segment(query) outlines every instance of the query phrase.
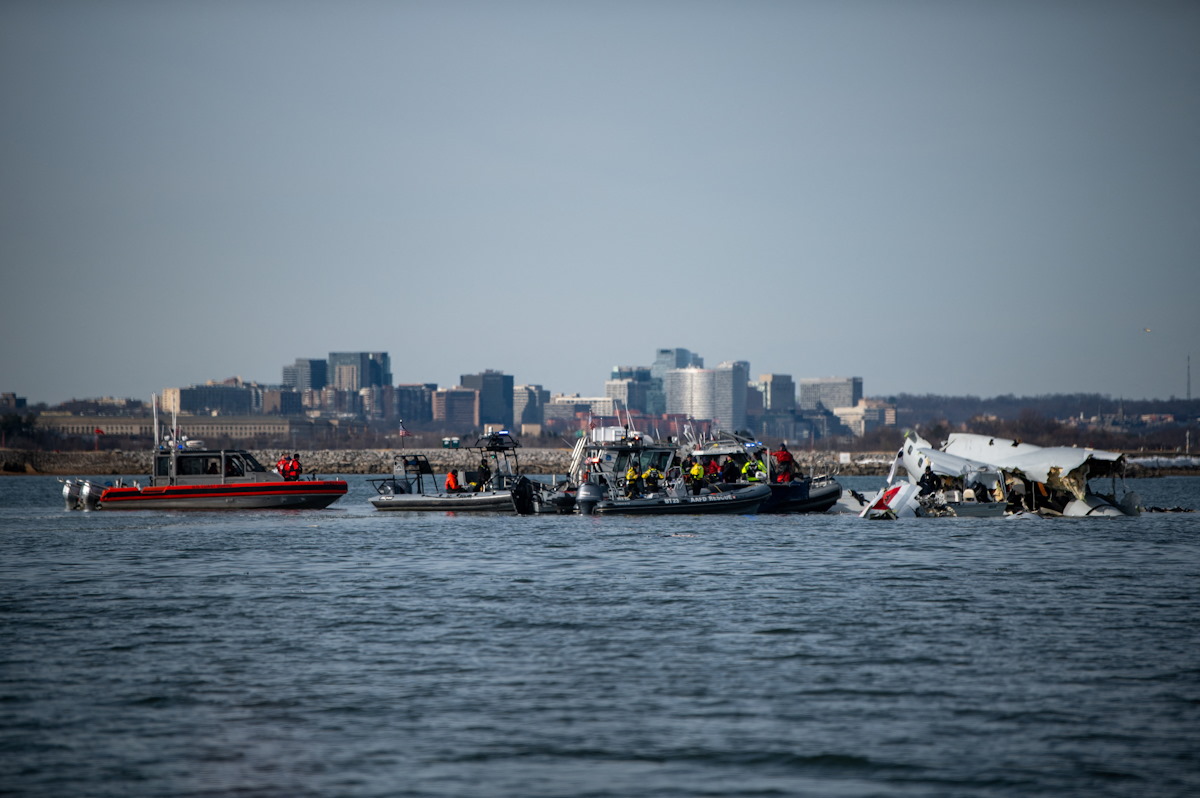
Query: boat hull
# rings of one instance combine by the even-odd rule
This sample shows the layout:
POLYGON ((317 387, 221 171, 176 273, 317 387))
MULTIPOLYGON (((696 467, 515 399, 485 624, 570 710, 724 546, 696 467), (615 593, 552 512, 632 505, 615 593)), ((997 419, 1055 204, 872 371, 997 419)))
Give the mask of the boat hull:
POLYGON ((770 498, 770 489, 762 484, 743 487, 731 491, 706 494, 698 496, 654 496, 631 499, 605 499, 597 502, 591 510, 592 514, 607 515, 711 514, 754 514, 770 498))
POLYGON ((318 509, 328 507, 347 492, 347 482, 340 480, 310 480, 304 481, 137 487, 109 487, 100 494, 97 507, 104 510, 171 510, 318 509))
POLYGON ((771 496, 760 508, 759 513, 795 513, 826 512, 836 505, 842 494, 842 486, 833 478, 817 479, 805 479, 787 483, 774 483, 770 485, 771 496))
POLYGON ((388 511, 413 511, 494 512, 513 512, 513 504, 511 491, 486 491, 476 493, 404 494, 382 495, 369 501, 377 510, 388 511))

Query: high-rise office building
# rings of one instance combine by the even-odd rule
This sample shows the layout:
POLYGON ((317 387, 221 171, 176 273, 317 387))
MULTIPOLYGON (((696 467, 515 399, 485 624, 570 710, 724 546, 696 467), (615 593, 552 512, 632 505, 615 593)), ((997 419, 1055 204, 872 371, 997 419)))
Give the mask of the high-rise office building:
POLYGON ((747 421, 747 392, 749 388, 749 363, 744 361, 727 361, 712 369, 693 367, 668 370, 664 377, 664 386, 666 413, 683 415, 699 420, 712 420, 718 428, 732 431, 745 429, 747 421))
POLYGON ((799 406, 802 411, 817 410, 826 410, 831 411, 835 408, 855 407, 862 398, 862 377, 830 377, 828 378, 802 378, 799 383, 799 406))
POLYGON ((550 392, 539 385, 521 385, 513 388, 513 410, 514 424, 542 424, 544 420, 544 408, 550 400, 550 392))
POLYGON ((392 379, 389 354, 385 352, 348 352, 334 353, 330 352, 327 362, 327 384, 339 390, 357 391, 365 387, 378 387, 392 384, 392 379))
POLYGON ((168 413, 226 415, 246 415, 253 411, 253 391, 247 385, 205 384, 179 388, 165 388, 162 394, 162 409, 168 413))
POLYGON ((319 391, 326 387, 327 381, 327 361, 323 359, 309 359, 297 358, 293 365, 283 367, 282 386, 293 388, 300 392, 307 390, 319 391))
POLYGON ((746 426, 747 392, 749 388, 749 380, 750 364, 745 361, 728 361, 720 364, 713 371, 713 413, 711 417, 719 428, 731 431, 743 430, 746 426))
POLYGON ((652 415, 657 415, 670 411, 666 394, 665 378, 668 371, 676 369, 692 368, 703 369, 703 358, 684 348, 661 348, 656 351, 655 361, 650 368, 651 381, 647 391, 646 412, 652 415))
POLYGON ((796 407, 796 385, 791 375, 771 374, 764 374, 759 377, 758 388, 762 392, 763 402, 763 410, 771 412, 793 412, 796 407))
POLYGON ((455 432, 466 432, 480 427, 479 410, 479 394, 477 390, 460 387, 437 390, 432 393, 432 414, 434 423, 455 432))
POLYGON ((666 409, 665 413, 682 415, 697 419, 711 419, 715 416, 714 395, 714 371, 695 367, 667 370, 663 378, 666 409))
POLYGON ((664 378, 667 371, 688 368, 703 368, 703 358, 683 348, 663 348, 657 350, 654 364, 650 367, 651 377, 664 378))
POLYGON ((479 425, 498 425, 504 427, 512 427, 514 410, 513 376, 489 369, 481 373, 461 376, 462 387, 479 391, 479 425))
POLYGON ((650 367, 642 366, 615 366, 612 370, 610 378, 605 384, 606 396, 611 397, 619 403, 619 409, 657 415, 664 412, 662 397, 662 378, 655 378, 650 367), (659 406, 656 410, 652 408, 652 399, 657 399, 659 406))
POLYGON ((433 393, 437 390, 437 386, 434 382, 423 384, 408 384, 395 386, 395 411, 396 417, 403 421, 414 425, 427 423, 433 419, 432 404, 433 393))

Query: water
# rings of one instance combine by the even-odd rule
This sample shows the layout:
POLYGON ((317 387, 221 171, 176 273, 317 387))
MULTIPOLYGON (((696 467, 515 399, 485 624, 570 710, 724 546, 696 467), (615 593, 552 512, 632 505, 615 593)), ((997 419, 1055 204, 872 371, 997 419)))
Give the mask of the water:
MULTIPOLYGON (((64 513, 53 478, 0 479, 0 795, 70 796, 1194 796, 1200 788, 1200 514, 1151 514, 1131 519, 861 521, 849 516, 623 518, 414 515, 374 512, 363 477, 349 477, 351 493, 328 511, 64 513)), ((1137 481, 1149 506, 1200 506, 1200 478, 1137 481)), ((880 480, 845 480, 862 491, 880 480)))

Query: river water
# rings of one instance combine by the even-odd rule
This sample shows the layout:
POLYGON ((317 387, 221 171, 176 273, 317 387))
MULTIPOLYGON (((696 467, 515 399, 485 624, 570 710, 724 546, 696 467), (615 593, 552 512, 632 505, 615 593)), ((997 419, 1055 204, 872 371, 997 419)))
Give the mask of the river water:
MULTIPOLYGON (((1127 519, 943 519, 871 523, 846 515, 650 518, 411 515, 373 511, 364 477, 351 476, 351 493, 327 511, 65 513, 54 478, 0 478, 0 794, 45 796, 960 796, 1196 796, 1200 788, 1200 513, 1155 513, 1127 519)), ((1146 505, 1200 507, 1200 477, 1134 481, 1146 505)), ((864 492, 879 479, 844 480, 864 492)))

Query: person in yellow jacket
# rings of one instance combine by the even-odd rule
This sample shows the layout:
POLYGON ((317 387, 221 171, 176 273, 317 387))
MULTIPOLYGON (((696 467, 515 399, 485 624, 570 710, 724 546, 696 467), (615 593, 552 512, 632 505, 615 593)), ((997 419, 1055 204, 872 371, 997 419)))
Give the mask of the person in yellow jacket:
POLYGON ((640 476, 635 464, 631 462, 625 476, 625 493, 626 497, 631 498, 635 497, 638 492, 638 483, 640 476))
POLYGON ((697 459, 693 464, 690 470, 692 492, 693 496, 698 496, 704 483, 705 473, 705 468, 697 459))
POLYGON ((766 468, 760 458, 756 457, 751 457, 743 466, 741 470, 743 479, 748 482, 757 482, 761 481, 762 477, 766 472, 766 468))
POLYGON ((663 474, 657 469, 652 466, 641 475, 647 492, 653 492, 657 490, 659 486, 659 481, 663 478, 663 474))

